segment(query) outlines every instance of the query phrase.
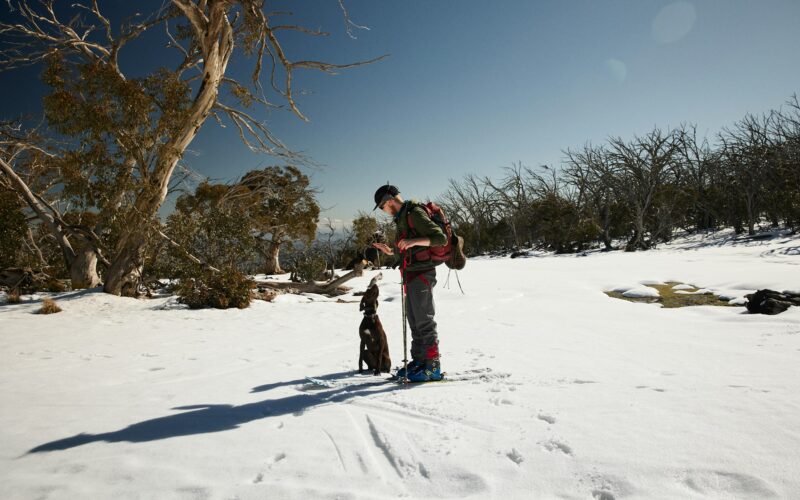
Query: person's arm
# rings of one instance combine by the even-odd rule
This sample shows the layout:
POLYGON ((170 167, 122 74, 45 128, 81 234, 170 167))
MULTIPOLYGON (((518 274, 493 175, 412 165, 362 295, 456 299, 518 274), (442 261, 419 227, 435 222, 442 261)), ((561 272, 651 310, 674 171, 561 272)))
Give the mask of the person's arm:
POLYGON ((397 246, 400 251, 404 251, 411 247, 418 246, 431 246, 431 242, 429 237, 421 237, 417 238, 403 239, 397 242, 397 246))
POLYGON ((431 220, 424 209, 420 207, 416 207, 409 213, 414 230, 420 237, 398 241, 398 248, 402 250, 415 246, 439 246, 447 244, 447 238, 441 227, 431 220), (401 247, 402 242, 406 242, 405 248, 401 247))

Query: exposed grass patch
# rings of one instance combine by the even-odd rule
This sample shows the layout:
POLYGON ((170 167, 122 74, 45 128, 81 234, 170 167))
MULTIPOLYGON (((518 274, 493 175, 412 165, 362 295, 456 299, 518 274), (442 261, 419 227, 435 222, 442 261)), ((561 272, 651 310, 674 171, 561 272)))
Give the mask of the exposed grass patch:
POLYGON ((40 314, 51 314, 60 312, 63 310, 50 298, 44 298, 41 309, 37 312, 40 314))
POLYGON ((734 307, 726 301, 721 299, 716 295, 710 292, 699 294, 695 294, 699 289, 694 287, 685 289, 679 292, 690 292, 688 293, 677 293, 680 291, 672 289, 674 286, 683 284, 678 282, 669 282, 662 285, 645 285, 657 290, 661 297, 634 298, 624 297, 622 292, 609 291, 604 293, 610 297, 616 298, 633 302, 652 303, 661 303, 664 308, 672 308, 705 305, 734 307))

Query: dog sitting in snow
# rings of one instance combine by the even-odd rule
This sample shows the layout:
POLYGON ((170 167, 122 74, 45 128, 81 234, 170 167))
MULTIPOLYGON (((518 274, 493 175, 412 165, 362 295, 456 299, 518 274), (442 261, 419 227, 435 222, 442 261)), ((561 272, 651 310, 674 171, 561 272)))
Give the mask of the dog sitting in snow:
POLYGON ((382 372, 390 372, 391 362, 386 335, 379 318, 377 314, 379 290, 376 281, 381 278, 376 276, 371 282, 360 303, 360 311, 363 311, 364 316, 359 327, 360 344, 359 357, 359 374, 364 372, 363 365, 364 361, 369 369, 377 376, 382 372))

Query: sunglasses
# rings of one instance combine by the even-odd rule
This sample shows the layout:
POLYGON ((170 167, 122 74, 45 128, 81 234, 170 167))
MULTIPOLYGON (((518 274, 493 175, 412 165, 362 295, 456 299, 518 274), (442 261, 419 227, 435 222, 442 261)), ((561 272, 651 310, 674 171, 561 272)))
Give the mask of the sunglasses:
POLYGON ((392 196, 387 194, 388 195, 384 195, 384 197, 381 202, 378 206, 379 209, 383 210, 385 208, 384 207, 389 200, 393 198, 392 196))

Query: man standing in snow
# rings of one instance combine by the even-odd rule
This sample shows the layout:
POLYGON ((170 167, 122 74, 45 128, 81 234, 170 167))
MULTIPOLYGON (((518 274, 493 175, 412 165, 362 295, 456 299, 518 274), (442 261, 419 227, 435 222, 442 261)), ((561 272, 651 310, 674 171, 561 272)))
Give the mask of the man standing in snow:
MULTIPOLYGON (((416 202, 403 200, 397 187, 388 184, 378 188, 374 195, 375 206, 393 217, 397 228, 397 237, 394 245, 402 258, 401 273, 406 293, 406 310, 412 336, 411 354, 413 359, 408 365, 408 381, 415 382, 437 381, 442 379, 439 355, 437 325, 434 319, 435 312, 432 289, 436 284, 436 264, 425 251, 427 247, 447 244, 447 237, 443 231, 428 215, 425 209, 416 202)), ((394 255, 394 249, 383 243, 373 243, 373 247, 388 255, 394 255)), ((402 367, 396 375, 401 378, 407 375, 402 367)))

